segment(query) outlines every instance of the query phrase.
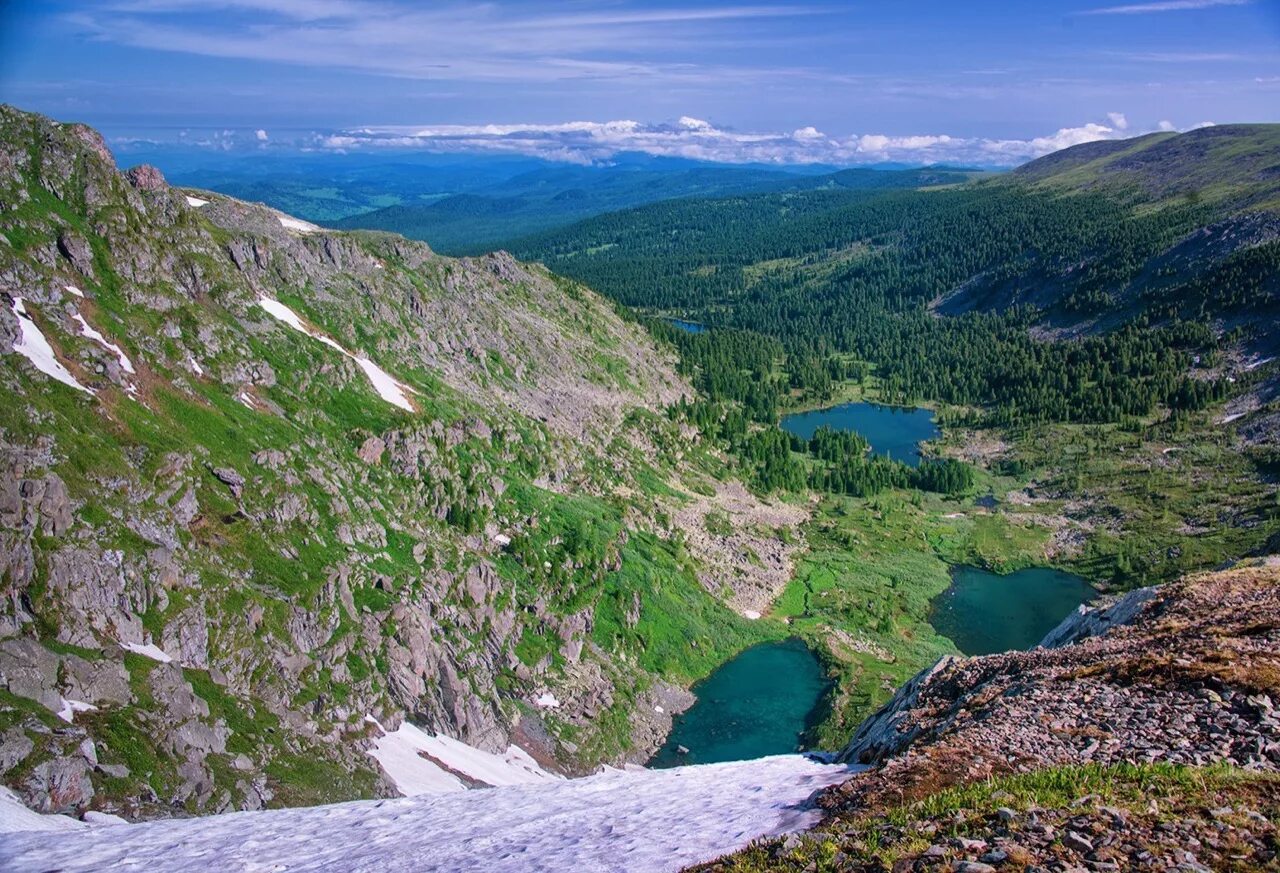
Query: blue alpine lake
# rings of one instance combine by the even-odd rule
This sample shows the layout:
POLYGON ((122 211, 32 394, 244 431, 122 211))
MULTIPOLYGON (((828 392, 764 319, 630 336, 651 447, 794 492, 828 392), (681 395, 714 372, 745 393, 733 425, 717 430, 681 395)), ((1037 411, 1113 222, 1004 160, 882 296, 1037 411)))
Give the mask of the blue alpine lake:
POLYGON ((1078 606, 1096 596, 1096 591, 1081 577, 1049 568, 1030 568, 1003 575, 970 566, 959 566, 952 572, 952 585, 932 601, 929 621, 937 632, 951 639, 964 655, 976 655, 1032 648, 1078 606))
POLYGON ((742 760, 794 752, 800 748, 801 737, 828 684, 821 665, 803 641, 794 639, 781 642, 760 644, 747 649, 723 665, 692 689, 698 699, 691 708, 675 718, 672 731, 664 745, 648 764, 652 768, 742 760))
POLYGON ((666 317, 665 320, 674 326, 689 333, 697 334, 705 331, 709 328, 700 323, 672 317, 666 317))
POLYGON ((784 430, 808 441, 819 427, 827 425, 836 430, 857 432, 869 442, 872 452, 916 467, 920 461, 919 446, 921 442, 938 438, 941 433, 930 410, 859 402, 852 402, 825 409, 789 414, 782 418, 781 425, 784 430))

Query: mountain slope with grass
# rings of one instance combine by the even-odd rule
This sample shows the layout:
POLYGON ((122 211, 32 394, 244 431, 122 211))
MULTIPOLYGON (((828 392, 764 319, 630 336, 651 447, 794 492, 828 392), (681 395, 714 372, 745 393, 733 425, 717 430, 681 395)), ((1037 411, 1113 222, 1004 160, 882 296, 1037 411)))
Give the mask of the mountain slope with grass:
POLYGON ((330 232, 265 207, 170 185, 150 166, 119 172, 98 133, 0 107, 0 751, 0 778, 40 812, 106 812, 131 819, 395 795, 397 775, 382 768, 412 721, 435 757, 415 782, 459 788, 539 770, 568 774, 649 756, 689 698, 685 688, 743 646, 786 635, 784 624, 746 617, 787 580, 803 509, 763 502, 737 486, 725 459, 663 410, 693 391, 650 336, 585 287, 500 255, 457 261, 390 234, 330 232), (748 522, 717 535, 704 518, 726 516, 748 522))

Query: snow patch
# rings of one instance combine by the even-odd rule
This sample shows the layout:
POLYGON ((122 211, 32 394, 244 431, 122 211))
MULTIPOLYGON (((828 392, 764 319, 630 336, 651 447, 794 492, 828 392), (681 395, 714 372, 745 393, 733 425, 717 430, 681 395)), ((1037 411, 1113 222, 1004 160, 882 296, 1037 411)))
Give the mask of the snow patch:
POLYGON ((120 816, 93 810, 87 810, 83 815, 83 822, 86 824, 102 826, 121 825, 129 825, 129 821, 120 816))
POLYGON ((80 712, 95 711, 97 707, 86 702, 64 698, 62 698, 62 705, 59 711, 56 713, 58 717, 69 723, 73 722, 75 713, 80 712))
POLYGON ((409 412, 413 412, 414 408, 406 393, 407 387, 400 383, 379 366, 363 356, 353 358, 367 376, 373 387, 382 399, 409 412))
POLYGON ((110 342, 102 334, 92 327, 80 313, 74 313, 71 317, 80 324, 82 333, 116 355, 123 370, 130 374, 136 374, 136 370, 125 352, 116 344, 110 342))
POLYGON ((321 232, 322 228, 314 224, 287 215, 279 212, 277 216, 281 225, 287 229, 304 234, 308 234, 321 232))
POLYGON ((1256 360, 1246 365, 1244 369, 1247 371, 1251 371, 1275 360, 1274 356, 1256 360))
POLYGON ((743 610, 743 616, 750 620, 757 620, 761 618, 761 613, 755 610, 748 610, 743 610))
POLYGON ((395 731, 386 732, 372 716, 365 718, 384 732, 369 752, 379 763, 403 795, 410 796, 465 790, 467 786, 456 773, 489 786, 508 786, 562 779, 557 775, 543 770, 527 753, 515 746, 509 746, 506 752, 500 755, 477 749, 450 737, 430 734, 406 721, 395 731))
POLYGON ((246 392, 242 392, 236 396, 243 406, 255 411, 257 407, 252 396, 246 392))
POLYGON ((22 297, 14 297, 12 308, 19 321, 20 337, 12 349, 25 357, 39 370, 57 381, 91 395, 96 394, 93 390, 81 384, 57 358, 50 344, 27 312, 22 297))
POLYGON ((376 364, 363 356, 356 356, 331 338, 311 328, 289 307, 271 298, 262 297, 256 303, 274 317, 296 330, 320 341, 355 361, 365 374, 375 391, 384 400, 398 407, 411 412, 415 411, 408 395, 413 389, 397 380, 376 364))
POLYGON ((534 701, 535 705, 541 708, 556 708, 561 705, 556 696, 548 691, 538 696, 534 701))
POLYGON ((15 833, 0 842, 0 868, 20 873, 57 869, 66 872, 112 869, 189 873, 193 870, 274 870, 378 873, 397 870, 503 873, 569 870, 627 873, 674 871, 739 849, 756 839, 800 830, 815 824, 820 816, 808 801, 815 791, 845 779, 859 768, 823 764, 798 754, 747 761, 657 770, 615 770, 584 778, 446 794, 147 822, 126 827, 76 828, 51 839, 47 833, 15 833))
POLYGON ((201 376, 205 375, 205 372, 201 365, 194 358, 190 358, 189 363, 192 369, 196 374, 201 376))
POLYGON ((186 200, 189 206, 199 208, 208 205, 210 201, 209 200, 196 197, 190 195, 186 195, 186 200))
POLYGON ((64 287, 66 291, 74 296, 82 298, 85 296, 83 291, 72 285, 66 285, 64 287))
POLYGON ((6 787, 0 785, 0 834, 7 834, 20 831, 31 831, 74 830, 83 827, 81 823, 69 817, 60 815, 46 815, 35 812, 26 806, 13 791, 6 787))
POLYGON ((121 647, 129 651, 149 658, 162 663, 169 663, 174 659, 153 643, 140 644, 136 643, 124 643, 121 647))
POLYGON ((1226 424, 1242 418, 1248 414, 1247 412, 1238 412, 1226 416, 1221 419, 1221 423, 1226 424))

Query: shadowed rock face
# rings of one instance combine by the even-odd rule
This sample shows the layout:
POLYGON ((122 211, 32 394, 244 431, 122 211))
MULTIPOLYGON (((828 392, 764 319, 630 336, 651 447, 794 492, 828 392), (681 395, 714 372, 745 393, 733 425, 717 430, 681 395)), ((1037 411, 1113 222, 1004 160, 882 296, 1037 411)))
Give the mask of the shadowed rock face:
MULTIPOLYGON (((648 755, 660 741, 684 692, 640 665, 639 618, 650 576, 619 574, 631 551, 661 558, 673 536, 685 458, 699 450, 700 434, 669 422, 664 407, 692 391, 673 369, 674 358, 590 291, 500 253, 467 261, 438 257, 426 245, 383 234, 330 233, 259 206, 203 192, 192 202, 150 166, 119 173, 96 133, 0 106, 0 688, 21 702, 0 702, 0 775, 36 807, 81 811, 89 804, 138 817, 343 799, 389 792, 372 758, 366 713, 392 730, 406 717, 484 749, 501 751, 515 734, 539 745, 540 759, 573 771, 648 755), (11 301, 20 296, 60 362, 97 393, 73 398, 12 351, 18 334, 11 301), (373 390, 368 364, 405 387, 415 411, 403 412, 373 390), (596 641, 597 610, 616 601, 622 632, 606 648, 596 641), (259 305, 264 298, 289 307, 308 328, 296 331, 259 305), (560 701, 552 711, 534 704, 546 692, 560 701)), ((743 590, 771 590, 791 555, 752 533, 733 545, 780 556, 743 590)), ((707 598, 698 573, 668 559, 661 583, 707 598)), ((720 566, 722 544, 701 540, 686 547, 694 566, 720 566)), ((751 520, 763 510, 754 497, 736 491, 732 510, 751 520)))

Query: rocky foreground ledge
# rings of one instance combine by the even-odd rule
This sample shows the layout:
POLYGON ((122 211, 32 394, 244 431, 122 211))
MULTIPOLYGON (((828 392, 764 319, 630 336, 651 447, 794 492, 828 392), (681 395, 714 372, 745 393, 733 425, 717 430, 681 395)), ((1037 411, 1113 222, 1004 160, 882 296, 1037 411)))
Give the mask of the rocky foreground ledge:
POLYGON ((840 758, 875 767, 827 792, 820 802, 829 815, 823 826, 804 836, 762 844, 704 868, 712 870, 988 871, 1185 870, 1277 870, 1280 789, 1280 564, 1272 562, 1195 576, 1071 617, 1036 650, 964 659, 947 657, 915 678, 861 728, 840 758))

